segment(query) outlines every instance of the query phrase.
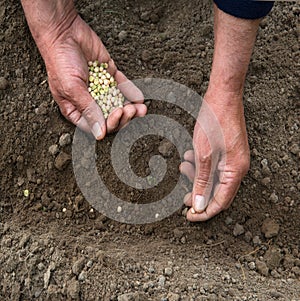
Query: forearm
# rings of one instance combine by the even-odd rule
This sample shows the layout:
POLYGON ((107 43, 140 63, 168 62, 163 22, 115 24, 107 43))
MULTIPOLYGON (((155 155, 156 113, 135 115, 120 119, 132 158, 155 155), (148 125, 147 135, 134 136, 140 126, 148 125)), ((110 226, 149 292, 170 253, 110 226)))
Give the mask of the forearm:
POLYGON ((24 10, 27 21, 29 27, 33 37, 42 55, 46 52, 51 43, 62 33, 68 28, 69 28, 76 17, 77 13, 74 7, 73 0, 21 0, 22 5, 24 10))
POLYGON ((214 29, 215 37, 214 54, 209 86, 208 92, 219 90, 227 93, 231 93, 237 96, 242 96, 246 74, 255 42, 258 27, 260 19, 253 20, 237 18, 222 11, 215 6, 215 21, 214 29))

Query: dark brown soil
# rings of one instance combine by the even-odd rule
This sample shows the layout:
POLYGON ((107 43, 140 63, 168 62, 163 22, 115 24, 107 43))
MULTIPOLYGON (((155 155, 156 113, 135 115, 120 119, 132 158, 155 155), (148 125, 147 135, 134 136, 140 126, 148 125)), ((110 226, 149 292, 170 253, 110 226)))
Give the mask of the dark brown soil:
MULTIPOLYGON (((278 2, 271 14, 262 22, 248 74, 244 99, 252 162, 250 172, 245 178, 231 208, 210 221, 196 224, 188 223, 180 211, 163 221, 148 225, 136 226, 117 223, 92 210, 88 202, 84 200, 74 178, 71 163, 62 172, 55 167, 55 157, 47 151, 51 145, 57 144, 63 132, 73 135, 75 129, 61 115, 48 89, 45 68, 30 34, 19 1, 11 2, 0 0, 0 126, 1 130, 0 195, 0 300, 170 300, 300 300, 300 231, 299 114, 299 4, 278 2), (25 189, 29 190, 29 197, 24 196, 25 189)), ((171 79, 190 87, 202 95, 207 87, 213 50, 212 1, 131 1, 82 1, 76 2, 80 14, 101 37, 121 70, 131 78, 157 77, 171 79), (118 36, 123 29, 128 33, 123 41, 118 36)), ((169 169, 163 185, 142 195, 119 183, 110 167, 108 151, 115 136, 110 136, 96 146, 101 158, 98 170, 111 190, 134 201, 153 202, 172 190, 178 174, 179 155, 173 150, 168 162, 169 169)), ((162 138, 149 136, 136 143, 131 159, 134 171, 141 176, 149 175, 147 160, 158 151, 162 138)), ((182 112, 162 102, 152 101, 149 107, 149 113, 158 113, 176 119, 191 132, 194 120, 182 112)), ((71 144, 58 148, 70 156, 71 144)))

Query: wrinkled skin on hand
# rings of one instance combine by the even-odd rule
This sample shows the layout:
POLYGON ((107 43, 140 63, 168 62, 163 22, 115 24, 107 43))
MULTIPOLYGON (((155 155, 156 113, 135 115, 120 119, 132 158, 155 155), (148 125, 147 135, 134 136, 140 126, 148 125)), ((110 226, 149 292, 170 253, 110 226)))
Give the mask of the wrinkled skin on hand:
POLYGON ((65 29, 58 37, 52 40, 43 56, 47 69, 49 85, 54 98, 58 105, 63 115, 70 121, 84 130, 93 132, 97 139, 102 139, 106 134, 120 129, 126 125, 132 118, 144 116, 147 110, 143 102, 143 95, 126 77, 123 73, 119 71, 102 42, 93 30, 77 15, 69 27, 65 29), (125 95, 130 94, 130 101, 122 108, 118 108, 111 113, 106 121, 103 116, 101 110, 90 95, 87 89, 88 78, 89 76, 87 62, 96 60, 97 58, 101 62, 107 62, 109 66, 108 71, 116 80, 120 84, 124 84, 126 89, 130 89, 129 94, 122 90, 125 95), (93 128, 98 123, 102 131, 99 131, 99 127, 93 128))
POLYGON ((235 96, 228 93, 224 93, 217 91, 211 92, 206 94, 204 104, 201 109, 199 115, 194 131, 194 135, 193 139, 194 149, 186 152, 184 157, 185 161, 181 164, 180 169, 183 174, 186 175, 193 184, 193 191, 187 194, 184 199, 184 203, 191 208, 187 214, 187 219, 191 221, 205 221, 213 217, 230 206, 239 188, 242 179, 248 171, 250 162, 248 142, 242 102, 242 96, 235 96), (214 180, 214 175, 218 175, 218 181, 211 196, 211 192, 214 180), (208 112, 215 117, 211 119, 207 118, 208 112), (222 137, 218 135, 214 137, 214 133, 221 133, 222 137), (198 204, 196 200, 196 195, 200 196, 198 204), (215 140, 222 139, 224 143, 215 140), (219 102, 221 98, 224 102, 219 102))

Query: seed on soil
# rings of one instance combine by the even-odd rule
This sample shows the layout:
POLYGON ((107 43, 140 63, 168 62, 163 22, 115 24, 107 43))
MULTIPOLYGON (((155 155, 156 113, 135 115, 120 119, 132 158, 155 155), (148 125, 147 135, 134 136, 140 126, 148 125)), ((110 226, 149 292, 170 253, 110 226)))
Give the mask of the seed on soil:
POLYGON ((120 213, 122 212, 122 207, 120 206, 117 207, 117 212, 120 213))
POLYGON ((182 215, 186 217, 187 216, 188 208, 189 207, 184 208, 182 211, 182 215))
POLYGON ((93 99, 95 100, 101 109, 106 120, 111 112, 115 109, 119 107, 123 107, 125 99, 122 93, 117 87, 117 83, 113 76, 107 71, 108 65, 107 63, 101 63, 101 64, 97 61, 88 61, 89 71, 89 79, 88 90, 93 99))
POLYGON ((27 197, 29 196, 29 189, 28 191, 27 189, 23 191, 24 196, 27 197))

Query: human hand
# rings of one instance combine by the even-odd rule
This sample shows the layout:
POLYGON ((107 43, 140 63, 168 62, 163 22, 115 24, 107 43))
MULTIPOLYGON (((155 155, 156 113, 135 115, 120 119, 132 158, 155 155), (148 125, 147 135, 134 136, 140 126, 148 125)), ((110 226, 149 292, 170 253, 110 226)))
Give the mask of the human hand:
POLYGON ((202 105, 194 132, 194 152, 189 151, 185 155, 185 161, 180 165, 181 172, 187 176, 193 183, 193 191, 185 196, 184 203, 192 208, 188 211, 187 218, 191 221, 206 221, 230 206, 237 192, 243 177, 249 169, 250 161, 249 150, 242 101, 245 79, 255 41, 260 19, 251 20, 237 18, 222 11, 214 4, 214 37, 214 54, 208 89, 204 97, 205 101, 202 105))
POLYGON ((62 113, 67 119, 84 130, 92 132, 97 139, 102 139, 106 134, 124 127, 132 118, 146 115, 146 107, 143 103, 143 95, 117 68, 103 44, 99 38, 85 22, 78 15, 69 27, 49 45, 47 52, 43 55, 47 69, 49 86, 54 98, 59 106, 62 113), (87 85, 89 75, 88 70, 87 62, 96 59, 108 63, 108 72, 113 75, 123 93, 132 103, 127 102, 123 108, 118 108, 111 113, 107 119, 106 124, 101 110, 88 92, 87 85))
POLYGON ((26 0, 21 0, 28 24, 34 39, 46 64, 49 85, 54 98, 58 104, 63 115, 70 121, 82 129, 86 131, 92 132, 97 139, 102 139, 108 131, 108 133, 119 129, 125 126, 132 118, 145 115, 147 110, 143 102, 143 95, 140 90, 135 87, 132 82, 127 79, 123 73, 118 70, 103 44, 99 38, 95 33, 79 16, 75 9, 73 0, 55 0, 51 1, 45 0, 36 1, 26 0), (113 75, 118 84, 118 87, 128 100, 123 108, 119 108, 112 112, 106 121, 103 116, 102 111, 90 95, 87 88, 89 74, 87 62, 97 60, 101 63, 108 63, 108 72, 113 75))
POLYGON ((216 91, 206 93, 195 127, 193 141, 194 147, 194 151, 187 151, 184 156, 185 161, 180 166, 181 172, 188 177, 193 184, 193 191, 185 196, 184 202, 187 206, 192 207, 187 214, 187 219, 191 221, 206 221, 230 206, 239 188, 242 179, 249 169, 250 162, 246 128, 244 117, 242 101, 242 96, 236 96, 231 93, 216 91))

